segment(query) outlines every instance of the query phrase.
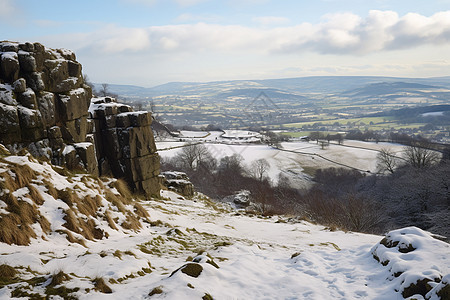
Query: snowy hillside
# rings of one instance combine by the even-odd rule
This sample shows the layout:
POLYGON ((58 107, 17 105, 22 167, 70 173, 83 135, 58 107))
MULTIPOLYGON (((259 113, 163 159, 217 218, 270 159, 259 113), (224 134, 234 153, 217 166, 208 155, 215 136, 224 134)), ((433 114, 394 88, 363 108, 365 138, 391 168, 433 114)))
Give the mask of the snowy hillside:
POLYGON ((284 216, 263 217, 249 214, 213 202, 199 194, 190 201, 172 192, 162 191, 160 199, 141 201, 129 196, 111 179, 98 179, 88 175, 68 173, 27 156, 13 156, 3 155, 0 161, 0 181, 1 185, 0 222, 17 214, 12 207, 27 205, 38 211, 40 217, 26 225, 35 233, 27 244, 0 242, 0 300, 18 297, 39 299, 45 295, 54 299, 93 299, 384 299, 450 299, 450 245, 438 240, 428 233, 413 227, 393 231, 385 237, 358 233, 335 231, 297 219, 284 216), (30 168, 32 174, 27 182, 20 182, 17 171, 30 168), (88 235, 82 227, 83 223, 94 223, 93 232, 102 232, 102 235, 88 235), (97 205, 90 209, 84 206, 87 198, 97 198, 97 205), (22 186, 14 192, 6 188, 6 180, 22 186), (70 191, 77 197, 70 203, 60 190, 70 191), (79 226, 67 226, 70 213, 79 226), (6 195, 17 202, 6 201, 6 195))
MULTIPOLYGON (((203 143, 214 157, 219 160, 224 157, 238 154, 242 156, 244 164, 248 167, 256 160, 265 159, 269 164, 268 176, 275 184, 280 173, 290 180, 292 186, 308 188, 311 183, 310 178, 311 170, 333 167, 348 167, 373 173, 377 173, 377 155, 382 148, 389 149, 400 157, 404 146, 399 144, 366 142, 350 140, 346 140, 343 145, 331 144, 325 149, 315 142, 287 142, 281 143, 281 150, 264 144, 257 144, 237 138, 245 135, 254 136, 242 131, 234 131, 234 138, 223 138, 220 132, 191 132, 181 131, 182 142, 178 140, 168 141, 156 141, 158 152, 162 158, 170 158, 176 155, 186 143, 203 143)), ((231 132, 227 132, 229 137, 231 132)))

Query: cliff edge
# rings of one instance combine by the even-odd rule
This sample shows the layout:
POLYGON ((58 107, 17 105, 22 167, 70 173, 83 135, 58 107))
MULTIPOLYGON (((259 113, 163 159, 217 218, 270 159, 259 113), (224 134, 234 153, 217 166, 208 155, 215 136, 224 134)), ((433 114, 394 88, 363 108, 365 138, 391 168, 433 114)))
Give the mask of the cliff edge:
POLYGON ((150 112, 134 112, 130 106, 117 103, 114 99, 108 98, 92 99, 92 89, 83 81, 81 65, 72 51, 64 49, 49 49, 39 43, 21 43, 2 41, 0 45, 0 143, 6 146, 10 152, 17 153, 26 148, 33 156, 73 170, 80 169, 95 175, 107 175, 125 179, 132 190, 149 196, 159 194, 159 160, 150 126, 152 118, 150 112))

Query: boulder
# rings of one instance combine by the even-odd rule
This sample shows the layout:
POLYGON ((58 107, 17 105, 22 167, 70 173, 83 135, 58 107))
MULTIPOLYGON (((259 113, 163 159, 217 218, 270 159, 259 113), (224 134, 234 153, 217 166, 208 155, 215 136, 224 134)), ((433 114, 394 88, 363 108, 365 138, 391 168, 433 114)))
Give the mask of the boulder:
POLYGON ((235 203, 233 204, 236 205, 237 208, 242 208, 247 207, 251 204, 250 197, 251 194, 250 191, 246 190, 242 190, 237 193, 233 195, 228 196, 222 199, 223 202, 235 203))
POLYGON ((70 145, 66 145, 62 152, 64 163, 66 167, 73 170, 78 169, 82 169, 84 166, 80 158, 77 154, 77 152, 74 146, 70 145))
POLYGON ((25 92, 27 87, 26 86, 26 82, 24 78, 19 78, 18 80, 14 81, 13 85, 13 91, 16 93, 21 93, 25 92))
POLYGON ((34 44, 33 44, 29 42, 27 42, 19 44, 19 49, 25 51, 30 52, 34 52, 35 50, 34 44))
POLYGON ((68 63, 68 68, 69 76, 71 77, 75 77, 77 78, 81 76, 82 69, 81 64, 75 61, 71 60, 69 60, 68 63))
POLYGON ((32 53, 21 50, 18 53, 18 57, 20 65, 20 68, 22 72, 35 72, 37 69, 36 61, 32 54, 32 53))
POLYGON ((13 82, 19 78, 19 74, 20 66, 17 53, 15 52, 4 52, 1 54, 0 71, 1 77, 7 82, 13 82))
POLYGON ((167 171, 160 174, 164 176, 164 178, 163 185, 186 197, 190 198, 190 197, 194 196, 194 186, 190 181, 186 173, 174 171, 167 171))
POLYGON ((2 43, 1 51, 3 52, 18 52, 19 48, 19 45, 17 43, 6 42, 2 43))
POLYGON ((19 117, 18 113, 17 106, 13 106, 0 103, 0 139, 1 143, 6 144, 12 143, 16 141, 20 141, 21 131, 19 117))
POLYGON ((8 105, 17 106, 18 104, 16 100, 16 96, 15 95, 8 86, 1 84, 0 85, 0 103, 2 103, 8 105))
POLYGON ((130 127, 123 130, 118 130, 119 143, 126 145, 128 146, 123 149, 123 156, 128 158, 132 158, 144 156, 151 154, 156 152, 156 146, 154 142, 153 133, 149 125, 145 127, 130 127))
POLYGON ((69 77, 69 62, 64 59, 60 58, 58 59, 48 59, 44 61, 44 65, 47 70, 47 82, 46 86, 50 92, 59 93, 64 93, 76 88, 77 87, 78 79, 74 77, 69 77))
POLYGON ((58 105, 60 110, 60 114, 59 116, 63 122, 74 120, 88 115, 89 99, 86 99, 86 94, 84 88, 80 88, 72 91, 67 95, 63 94, 58 94, 58 105))
POLYGON ((37 110, 27 108, 22 106, 17 107, 20 123, 21 128, 25 129, 38 128, 43 128, 42 118, 40 112, 37 110))
POLYGON ((35 110, 38 108, 36 99, 36 95, 32 89, 31 88, 27 88, 24 92, 20 93, 18 93, 18 102, 23 106, 27 108, 35 110))
POLYGON ((42 44, 38 43, 34 43, 33 45, 34 49, 34 57, 36 62, 37 70, 38 72, 42 72, 44 69, 44 63, 45 57, 44 59, 45 53, 45 48, 42 44))
POLYGON ((42 119, 45 127, 48 128, 54 126, 56 123, 56 109, 55 96, 53 93, 47 92, 41 92, 37 99, 38 108, 42 116, 42 119))
POLYGON ((142 193, 148 196, 158 196, 160 191, 160 183, 159 178, 155 177, 147 180, 134 183, 135 191, 142 193))
POLYGON ((73 145, 76 151, 78 156, 84 164, 84 168, 90 173, 96 176, 98 176, 98 165, 95 153, 95 149, 93 144, 88 142, 84 142, 86 143, 77 143, 73 145))
POLYGON ((33 72, 31 73, 27 73, 23 75, 26 80, 28 86, 36 92, 44 91, 45 89, 45 85, 44 81, 42 77, 42 73, 38 72, 33 72))
POLYGON ((61 126, 61 131, 63 135, 63 139, 68 143, 77 143, 84 142, 86 141, 86 137, 88 130, 88 124, 87 117, 85 116, 80 118, 73 120, 65 122, 64 126, 61 126))

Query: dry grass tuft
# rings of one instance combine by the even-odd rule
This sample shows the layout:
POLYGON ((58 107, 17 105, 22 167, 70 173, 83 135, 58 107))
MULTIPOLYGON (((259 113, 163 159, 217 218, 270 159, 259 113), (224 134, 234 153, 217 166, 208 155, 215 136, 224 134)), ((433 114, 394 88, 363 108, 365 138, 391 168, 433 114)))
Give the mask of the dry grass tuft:
POLYGON ((150 296, 150 297, 154 295, 161 294, 163 293, 163 286, 159 286, 154 288, 153 287, 152 291, 149 292, 148 296, 150 296))
POLYGON ((79 200, 79 199, 76 200, 78 211, 82 214, 86 215, 87 216, 95 216, 99 207, 98 207, 97 203, 96 198, 92 198, 91 196, 86 196, 83 200, 79 200))
POLYGON ((66 215, 62 218, 67 222, 62 225, 69 230, 82 235, 85 238, 89 240, 101 239, 105 236, 105 232, 101 229, 97 228, 95 221, 91 217, 86 221, 82 218, 76 215, 73 209, 69 209, 64 211, 66 215))
POLYGON ((126 213, 127 211, 123 203, 120 198, 109 190, 106 190, 105 193, 105 197, 107 201, 111 203, 118 208, 119 211, 123 213, 126 213))
POLYGON ((110 212, 108 211, 106 211, 105 216, 106 220, 108 223, 109 227, 110 227, 115 230, 119 230, 118 229, 114 221, 111 216, 110 212))
POLYGON ((38 217, 38 221, 40 225, 43 232, 47 234, 51 232, 51 225, 49 221, 44 216, 40 215, 38 217))
POLYGON ((53 287, 61 284, 65 281, 67 281, 71 279, 71 277, 67 274, 62 271, 59 271, 59 272, 53 275, 52 276, 51 282, 50 282, 49 286, 53 287))
POLYGON ((46 186, 47 192, 47 193, 55 199, 58 199, 58 192, 54 186, 50 181, 44 179, 43 181, 45 188, 46 186))
POLYGON ((137 231, 142 228, 142 226, 139 219, 135 216, 131 214, 127 214, 126 216, 126 220, 122 223, 122 226, 124 229, 137 231))
POLYGON ((0 266, 0 278, 6 278, 10 279, 15 277, 17 274, 17 273, 16 269, 8 265, 4 264, 3 264, 1 265, 0 266))
POLYGON ((106 293, 108 294, 112 293, 112 289, 106 284, 103 278, 96 278, 93 280, 94 288, 95 290, 102 293, 106 293))
POLYGON ((36 238, 36 234, 29 225, 29 224, 22 222, 20 215, 13 213, 11 213, 6 215, 2 215, 0 222, 0 241, 8 244, 25 245, 29 244, 31 238, 36 238))
POLYGON ((0 181, 0 190, 6 192, 7 190, 10 194, 19 188, 17 184, 9 172, 3 172, 2 175, 3 180, 0 181))
POLYGON ((67 222, 62 225, 65 227, 69 230, 79 234, 81 233, 80 229, 80 225, 78 219, 75 215, 74 211, 71 209, 66 209, 68 210, 64 210, 65 216, 62 218, 67 222))
POLYGON ((134 212, 139 216, 142 218, 146 219, 150 217, 150 214, 149 216, 148 212, 140 203, 136 202, 135 204, 134 202, 134 212))
POLYGON ((86 247, 85 241, 84 240, 79 238, 75 238, 72 233, 68 230, 59 230, 55 231, 61 234, 65 234, 66 235, 66 239, 71 243, 77 243, 85 247, 86 247))
POLYGON ((16 175, 15 181, 16 181, 18 187, 24 187, 29 185, 33 179, 36 179, 36 173, 27 165, 25 165, 13 164, 13 168, 11 168, 11 172, 12 170, 16 175))
POLYGON ((45 202, 42 195, 38 189, 32 184, 31 184, 29 185, 28 186, 30 198, 34 201, 32 202, 36 203, 37 205, 41 205, 45 202))
POLYGON ((133 196, 126 182, 122 179, 118 179, 115 181, 113 181, 111 185, 115 188, 116 188, 122 197, 121 197, 122 202, 126 204, 131 204, 132 200, 133 200, 133 196))
POLYGON ((57 195, 58 193, 57 199, 60 199, 70 207, 73 207, 75 202, 76 204, 78 199, 78 198, 77 194, 73 191, 66 189, 64 190, 57 190, 57 195))

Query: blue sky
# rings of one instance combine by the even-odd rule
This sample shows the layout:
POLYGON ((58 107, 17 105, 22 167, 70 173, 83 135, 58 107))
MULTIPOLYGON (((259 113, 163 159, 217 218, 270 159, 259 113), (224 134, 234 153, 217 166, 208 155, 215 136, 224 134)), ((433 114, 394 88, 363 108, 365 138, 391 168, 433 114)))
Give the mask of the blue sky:
POLYGON ((51 48, 67 48, 75 51, 85 73, 95 82, 139 85, 148 87, 172 81, 208 81, 238 79, 254 79, 325 75, 374 75, 416 77, 450 76, 450 0, 317 0, 313 1, 267 0, 93 0, 86 1, 15 0, 0 0, 0 40, 38 41, 51 48))

